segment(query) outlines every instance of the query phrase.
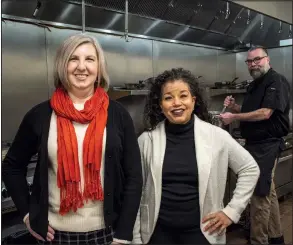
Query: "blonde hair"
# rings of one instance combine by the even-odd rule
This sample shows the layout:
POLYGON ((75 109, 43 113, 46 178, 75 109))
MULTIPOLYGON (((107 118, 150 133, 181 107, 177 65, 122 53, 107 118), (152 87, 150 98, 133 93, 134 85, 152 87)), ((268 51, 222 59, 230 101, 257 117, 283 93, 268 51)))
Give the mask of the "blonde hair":
POLYGON ((77 34, 67 38, 59 48, 56 55, 54 69, 54 82, 55 88, 63 87, 67 90, 70 86, 67 76, 67 68, 69 60, 71 56, 76 49, 78 47, 83 44, 90 43, 95 47, 97 53, 98 63, 98 71, 97 84, 103 88, 107 91, 110 83, 108 74, 106 69, 106 65, 104 53, 100 45, 95 38, 85 34, 77 34))

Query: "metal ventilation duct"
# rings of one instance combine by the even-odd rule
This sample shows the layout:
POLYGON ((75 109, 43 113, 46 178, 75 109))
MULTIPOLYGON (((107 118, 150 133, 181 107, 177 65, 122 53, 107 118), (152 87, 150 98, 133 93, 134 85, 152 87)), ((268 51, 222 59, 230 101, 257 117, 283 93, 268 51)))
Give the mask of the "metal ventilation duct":
MULTIPOLYGON (((279 33, 280 26, 279 21, 268 16, 263 16, 263 22, 260 19, 260 14, 254 11, 245 8, 237 4, 220 0, 211 0, 207 1, 199 0, 195 1, 183 0, 128 0, 128 33, 136 35, 168 40, 213 46, 227 49, 246 48, 251 44, 258 44, 270 47, 274 47, 279 46, 279 41, 285 39, 289 39, 290 25, 286 23, 282 23, 282 32, 279 33), (263 23, 262 30, 260 27, 262 22, 263 23)), ((2 19, 9 18, 14 15, 19 18, 27 18, 56 23, 61 23, 69 25, 82 26, 82 0, 2 0, 2 19), (40 5, 36 14, 33 16, 38 4, 40 5)), ((125 0, 84 0, 85 4, 85 28, 101 29, 122 34, 125 32, 125 0)))

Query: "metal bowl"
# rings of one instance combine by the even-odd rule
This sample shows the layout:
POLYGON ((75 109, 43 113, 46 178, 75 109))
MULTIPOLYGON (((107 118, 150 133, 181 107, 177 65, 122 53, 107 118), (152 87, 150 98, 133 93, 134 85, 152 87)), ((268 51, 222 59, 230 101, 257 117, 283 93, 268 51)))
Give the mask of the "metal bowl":
POLYGON ((212 124, 214 125, 222 128, 223 126, 223 124, 220 118, 219 117, 220 113, 221 115, 221 111, 209 111, 209 112, 212 117, 212 124))

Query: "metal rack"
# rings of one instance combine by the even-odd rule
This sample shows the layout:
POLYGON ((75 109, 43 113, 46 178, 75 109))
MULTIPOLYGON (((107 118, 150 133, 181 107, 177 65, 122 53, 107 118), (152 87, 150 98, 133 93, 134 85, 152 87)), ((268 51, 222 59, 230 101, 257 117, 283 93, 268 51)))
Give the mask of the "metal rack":
POLYGON ((206 88, 206 93, 208 97, 213 97, 222 95, 239 94, 244 94, 246 93, 246 89, 218 89, 206 88))
POLYGON ((120 87, 113 87, 112 90, 118 92, 128 92, 130 96, 131 95, 148 95, 149 91, 150 90, 141 89, 135 90, 131 90, 120 87))

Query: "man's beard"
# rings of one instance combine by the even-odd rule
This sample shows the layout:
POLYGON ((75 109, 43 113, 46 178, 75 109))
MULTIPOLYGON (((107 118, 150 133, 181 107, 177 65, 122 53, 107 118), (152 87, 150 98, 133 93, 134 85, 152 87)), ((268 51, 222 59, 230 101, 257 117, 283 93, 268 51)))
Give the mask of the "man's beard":
POLYGON ((256 79, 264 75, 266 72, 265 68, 253 68, 255 69, 250 69, 249 71, 250 75, 254 78, 252 79, 256 79))

